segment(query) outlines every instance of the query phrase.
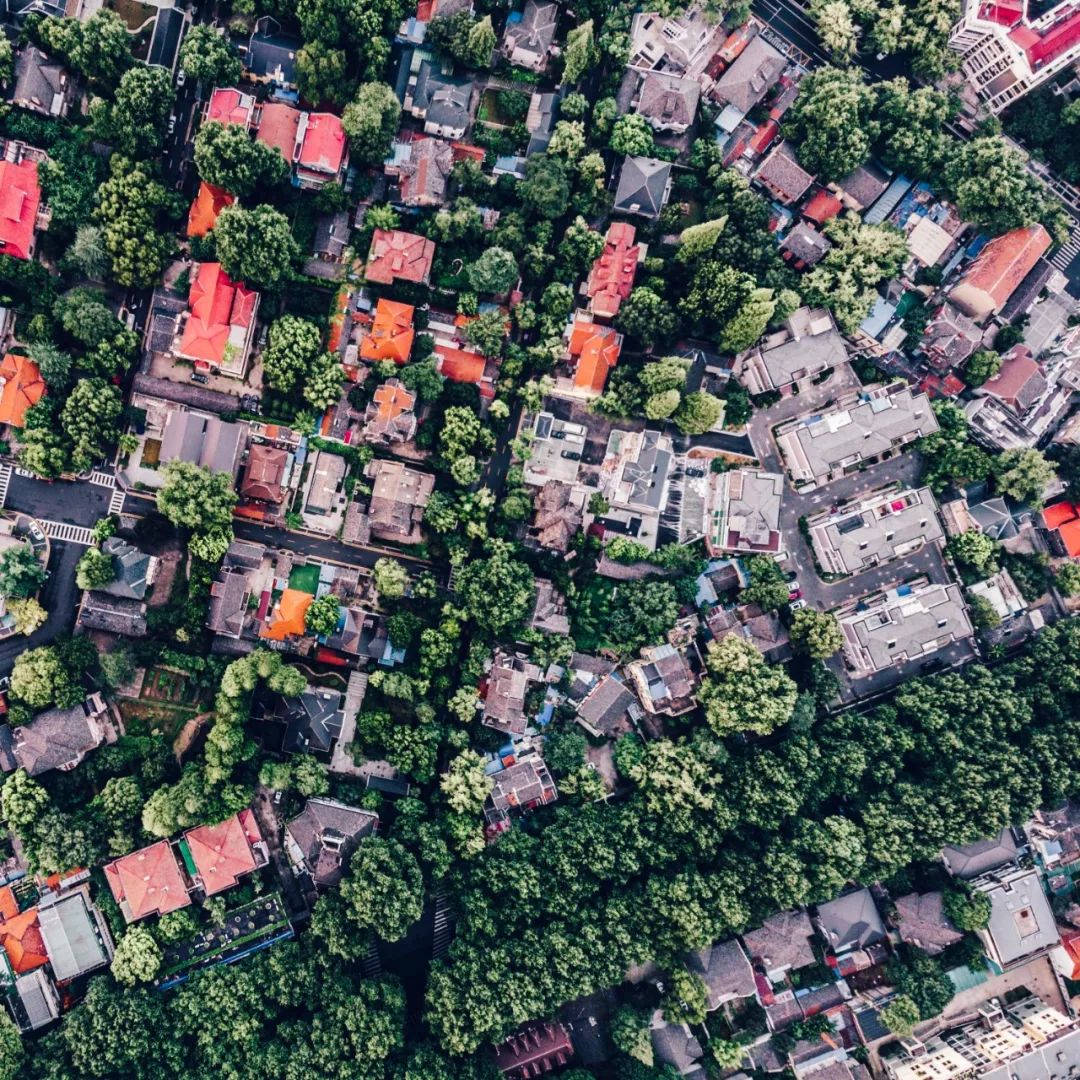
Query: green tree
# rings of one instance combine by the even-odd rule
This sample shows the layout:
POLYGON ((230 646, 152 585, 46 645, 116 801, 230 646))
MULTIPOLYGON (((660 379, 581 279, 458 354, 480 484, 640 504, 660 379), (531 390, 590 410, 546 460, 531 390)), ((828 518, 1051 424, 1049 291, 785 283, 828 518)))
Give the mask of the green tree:
POLYGON ((158 228, 158 217, 169 204, 170 196, 162 184, 152 175, 149 167, 117 154, 110 159, 111 176, 98 187, 93 217, 103 230, 103 245, 111 261, 113 278, 118 284, 138 288, 148 288, 159 280, 166 261, 175 246, 172 238, 158 228))
POLYGON ((125 23, 115 12, 102 8, 83 23, 74 18, 45 18, 37 28, 43 47, 49 52, 61 57, 99 88, 111 88, 117 85, 123 74, 132 65, 131 40, 125 23))
POLYGON ((776 307, 773 290, 766 288, 757 288, 753 292, 724 326, 720 334, 718 343, 721 350, 732 353, 739 353, 751 347, 761 336, 773 318, 776 307))
POLYGON ((860 31, 853 20, 851 8, 845 0, 814 0, 810 9, 817 24, 818 31, 826 50, 835 63, 846 64, 852 60, 857 53, 860 31))
POLYGON ((760 734, 767 734, 790 719, 797 697, 797 688, 781 667, 769 665, 754 645, 738 636, 731 635, 711 645, 706 658, 709 675, 703 682, 699 693, 709 725, 719 734, 724 735, 747 730, 760 734))
POLYGON ((465 750, 452 759, 447 772, 441 775, 440 790, 452 812, 459 814, 479 814, 493 786, 493 780, 485 774, 483 758, 473 750, 465 750))
POLYGON ((1002 619, 992 604, 984 596, 974 596, 969 594, 967 601, 972 624, 977 630, 992 630, 1001 625, 1002 619))
POLYGON ((30 832, 50 806, 49 796, 43 787, 29 776, 24 769, 20 768, 8 775, 1 789, 0 805, 7 823, 21 835, 30 832))
POLYGON ((283 393, 289 393, 301 382, 315 359, 322 352, 321 332, 317 325, 305 319, 290 315, 284 315, 273 323, 270 329, 268 343, 263 355, 264 374, 273 388, 283 393))
POLYGON ((945 142, 944 127, 952 112, 947 96, 930 87, 923 87, 912 90, 907 80, 901 77, 879 84, 877 116, 880 126, 880 155, 883 161, 892 168, 913 177, 926 177, 934 174, 944 156, 945 142))
POLYGON ((991 903, 986 893, 973 890, 965 886, 954 885, 945 890, 943 898, 943 906, 945 914, 958 930, 969 932, 985 929, 988 925, 991 913, 991 903))
POLYGON ((342 112, 342 125, 349 139, 351 152, 355 160, 364 165, 379 165, 387 156, 399 125, 401 106, 393 90, 383 83, 365 83, 359 87, 355 98, 342 112))
POLYGON ((110 445, 114 445, 119 435, 119 421, 123 408, 122 398, 119 388, 102 378, 92 378, 78 380, 64 404, 59 419, 61 428, 70 445, 70 457, 72 468, 79 472, 89 469, 104 458, 110 445))
POLYGON ((348 873, 340 888, 348 918, 360 928, 372 931, 386 941, 400 940, 423 911, 423 876, 415 857, 402 845, 394 841, 374 837, 365 840, 352 858, 348 873))
POLYGON ((19 1031, 9 1017, 5 1014, 0 1017, 0 1080, 14 1080, 25 1075, 26 1057, 19 1031))
POLYGON ((843 636, 835 616, 830 613, 820 612, 808 606, 794 612, 790 632, 790 636, 794 646, 815 660, 823 660, 835 654, 843 646, 843 636))
POLYGON ((707 1016, 709 997, 708 989, 700 976, 681 967, 672 971, 663 999, 664 1018, 671 1023, 702 1024, 707 1016))
POLYGON ((695 391, 684 396, 674 416, 674 423, 684 435, 697 435, 711 430, 719 421, 723 413, 723 401, 706 391, 695 391))
POLYGON ((111 267, 111 261, 104 242, 104 233, 100 226, 89 224, 81 224, 77 229, 73 240, 66 254, 66 259, 83 275, 95 281, 104 281, 111 267))
POLYGON ((670 389, 650 395, 645 401, 644 412, 646 419, 655 420, 668 418, 678 409, 682 396, 678 389, 670 389))
POLYGON ((79 588, 85 590, 101 589, 116 579, 116 572, 112 557, 96 547, 91 547, 86 550, 78 562, 76 576, 76 583, 79 588))
POLYGON ((998 373, 1002 364, 1001 358, 998 353, 992 350, 978 350, 970 358, 964 368, 964 379, 972 387, 980 386, 998 373))
POLYGON ((951 485, 961 487, 986 479, 991 473, 994 462, 987 453, 970 441, 966 416, 960 408, 951 402, 936 402, 934 408, 940 431, 921 440, 918 445, 923 461, 923 481, 935 492, 941 492, 951 485))
POLYGON ((946 546, 946 552, 958 563, 969 568, 982 578, 992 575, 999 569, 998 560, 999 545, 989 536, 974 529, 969 529, 963 533, 951 539, 946 546))
POLYGON ((307 754, 301 754, 294 757, 292 764, 293 784, 300 795, 306 798, 326 795, 329 791, 329 781, 326 771, 320 763, 314 756, 307 754))
POLYGON ((1055 584, 1059 591, 1067 596, 1073 596, 1080 592, 1080 564, 1073 562, 1068 562, 1059 567, 1055 576, 1055 584))
POLYGON ((620 587, 617 596, 618 601, 604 628, 608 643, 623 656, 637 652, 643 645, 658 643, 677 620, 679 605, 674 586, 668 581, 632 581, 620 587))
POLYGON ((329 636, 336 631, 340 617, 341 605, 340 598, 334 594, 327 594, 312 601, 305 615, 305 626, 308 631, 319 636, 329 636))
POLYGON ((292 276, 292 263, 299 257, 299 248, 292 234, 288 219, 272 206, 261 205, 249 210, 233 204, 220 212, 214 231, 217 257, 227 274, 235 281, 241 281, 260 289, 274 289, 284 285, 292 276))
POLYGON ((207 532, 215 528, 225 530, 231 529, 232 512, 236 499, 231 476, 225 473, 215 473, 190 463, 177 460, 169 463, 162 470, 165 482, 157 497, 157 508, 175 525, 198 532, 207 532))
POLYGON ((163 959, 161 949, 148 928, 140 925, 129 926, 124 935, 117 944, 111 966, 112 975, 122 985, 130 987, 151 981, 156 977, 163 959))
POLYGON ((136 158, 148 158, 160 149, 165 134, 165 123, 175 101, 171 72, 162 67, 152 67, 140 64, 128 69, 121 78, 114 97, 110 104, 98 98, 91 105, 91 117, 100 136, 111 143, 119 153, 136 158))
POLYGON ((888 1030, 893 1034, 900 1037, 906 1037, 912 1034, 921 1018, 919 1009, 913 999, 906 995, 900 994, 895 997, 881 1010, 880 1014, 882 1021, 888 1030))
POLYGON ((505 314, 497 307, 478 316, 467 323, 464 329, 466 340, 486 357, 497 357, 501 354, 507 331, 507 322, 505 314))
POLYGON ((622 1006, 612 1016, 610 1022, 610 1033, 612 1042, 618 1050, 647 1066, 652 1066, 654 1062, 649 1016, 629 1006, 622 1006))
POLYGON ((1047 487, 1055 479, 1055 466, 1037 449, 1019 449, 1003 452, 993 462, 996 490, 1034 508, 1041 508, 1047 487))
POLYGON ((302 98, 307 101, 316 102, 329 101, 340 106, 352 96, 354 85, 348 71, 348 59, 344 50, 327 45, 320 40, 305 43, 296 56, 296 80, 302 98))
POLYGON ((250 138, 245 128, 240 125, 208 121, 201 126, 195 140, 195 162, 201 179, 240 197, 248 197, 256 188, 273 186, 284 182, 290 167, 276 148, 250 138))
POLYGON ((875 93, 865 83, 860 68, 823 67, 812 72, 801 83, 798 97, 787 114, 785 130, 797 143, 800 163, 822 182, 840 180, 868 160, 880 128, 874 119, 875 93))
POLYGON ((209 86, 231 85, 241 77, 242 65, 238 54, 231 44, 229 38, 212 25, 196 23, 189 28, 182 41, 179 56, 180 68, 190 77, 203 81, 209 86))
POLYGON ((889 965, 888 975, 900 994, 905 995, 913 1001, 922 1019, 929 1019, 941 1014, 954 995, 954 987, 946 975, 939 961, 916 949, 908 948, 889 965))
POLYGON ((458 596, 468 615, 480 628, 496 637, 501 637, 522 623, 531 610, 535 599, 535 578, 527 564, 515 559, 512 547, 504 541, 490 540, 484 545, 485 557, 471 559, 458 571, 456 587, 458 596))
POLYGON ((337 403, 341 399, 344 374, 340 361, 334 354, 323 352, 316 356, 308 371, 303 391, 304 400, 321 413, 337 403))
POLYGON ((410 580, 408 571, 400 561, 390 557, 382 557, 375 561, 373 572, 373 578, 377 591, 381 599, 397 599, 403 597, 407 590, 410 580))
POLYGON ((464 54, 461 58, 466 65, 475 68, 485 68, 491 65, 492 53, 498 40, 489 13, 478 20, 470 29, 467 36, 464 54))
POLYGON ((25 598, 36 594, 44 583, 47 575, 45 567, 29 544, 22 543, 6 548, 0 553, 0 596, 7 598, 25 598))
POLYGON ((485 249, 481 255, 467 270, 470 285, 479 293, 501 294, 506 292, 517 282, 519 275, 518 264, 511 252, 494 245, 485 249))
POLYGON ((655 150, 652 128, 645 117, 639 114, 632 113, 620 117, 614 124, 609 141, 609 148, 616 154, 643 156, 651 156, 655 150))
POLYGON ((565 214, 568 208, 571 190, 567 164, 558 157, 545 154, 533 154, 526 162, 525 179, 519 183, 518 193, 526 209, 546 219, 556 219, 565 214))
POLYGON ((44 709, 54 705, 64 708, 70 708, 82 702, 83 694, 81 687, 74 682, 71 674, 54 647, 45 646, 23 652, 17 657, 11 676, 11 695, 34 710, 44 709))
POLYGON ((45 625, 48 619, 48 614, 45 608, 34 598, 7 600, 7 609, 13 620, 13 624, 16 632, 25 636, 29 636, 45 625))
POLYGON ((621 306, 615 321, 616 327, 625 335, 638 341, 648 350, 672 336, 676 327, 676 316, 670 304, 648 286, 640 286, 633 289, 629 297, 621 306))
POLYGON ((588 69, 595 63, 597 51, 594 41, 593 19, 587 19, 568 32, 563 57, 563 68, 562 81, 563 85, 572 86, 577 84, 588 69))

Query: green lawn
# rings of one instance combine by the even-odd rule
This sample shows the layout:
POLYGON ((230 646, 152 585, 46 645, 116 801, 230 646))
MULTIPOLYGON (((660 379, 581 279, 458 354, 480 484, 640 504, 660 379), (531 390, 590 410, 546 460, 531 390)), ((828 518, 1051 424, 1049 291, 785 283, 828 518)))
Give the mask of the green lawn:
POLYGON ((315 565, 295 566, 289 576, 289 588, 306 592, 312 595, 317 594, 320 572, 319 567, 315 565))

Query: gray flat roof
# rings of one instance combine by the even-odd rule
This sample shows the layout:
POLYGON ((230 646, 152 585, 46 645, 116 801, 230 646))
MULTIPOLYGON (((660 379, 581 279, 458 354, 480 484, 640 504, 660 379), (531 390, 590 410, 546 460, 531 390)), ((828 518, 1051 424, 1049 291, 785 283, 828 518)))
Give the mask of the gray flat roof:
POLYGON ((99 936, 92 916, 81 893, 75 893, 47 906, 42 906, 39 911, 39 927, 56 981, 63 982, 108 963, 108 956, 99 936))
POLYGON ((1033 870, 991 877, 975 883, 975 887, 986 893, 991 903, 990 920, 985 932, 993 943, 1001 963, 1007 965, 1054 945, 1060 940, 1054 916, 1040 882, 1039 875, 1033 870))

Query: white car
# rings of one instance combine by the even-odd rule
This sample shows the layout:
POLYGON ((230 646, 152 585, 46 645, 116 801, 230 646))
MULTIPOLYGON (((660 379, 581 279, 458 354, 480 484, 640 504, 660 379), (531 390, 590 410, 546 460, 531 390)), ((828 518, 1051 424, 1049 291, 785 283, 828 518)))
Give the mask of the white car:
POLYGON ((177 71, 175 83, 177 88, 183 87, 186 81, 186 72, 182 68, 177 71))
POLYGON ((798 610, 807 607, 807 602, 802 599, 798 599, 791 601, 789 605, 792 610, 798 610))

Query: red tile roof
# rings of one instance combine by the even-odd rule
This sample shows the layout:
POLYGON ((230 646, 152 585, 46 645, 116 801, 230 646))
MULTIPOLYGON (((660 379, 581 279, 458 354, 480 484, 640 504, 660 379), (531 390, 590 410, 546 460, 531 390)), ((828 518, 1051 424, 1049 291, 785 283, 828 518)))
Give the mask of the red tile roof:
POLYGON ((618 222, 610 225, 605 238, 604 250, 593 264, 586 286, 587 295, 591 298, 593 314, 603 318, 613 318, 617 315, 622 301, 628 298, 632 289, 641 249, 635 242, 635 228, 628 223, 618 222))
POLYGON ((609 371, 616 366, 621 351, 622 337, 614 329, 578 319, 572 330, 569 346, 570 357, 578 358, 573 381, 575 387, 598 395, 603 391, 609 371))
POLYGON ((1015 409, 1024 411, 1018 398, 1031 379, 1042 379, 1042 369, 1026 346, 1019 344, 1003 355, 1000 370, 982 385, 981 391, 993 394, 1015 409))
POLYGON ((7 354, 0 365, 0 424, 8 424, 15 427, 24 427, 26 410, 39 402, 46 393, 46 386, 37 365, 27 357, 7 354))
POLYGON ((774 119, 769 119, 757 128, 747 145, 756 154, 763 153, 771 144, 779 133, 779 125, 774 119))
POLYGON ((418 283, 426 283, 430 274, 435 251, 434 242, 421 236, 399 230, 375 229, 373 236, 365 275, 369 280, 389 285, 397 279, 418 283))
POLYGON ((203 181, 191 206, 187 224, 187 236, 192 237, 200 237, 206 235, 214 226, 221 211, 235 202, 235 197, 222 189, 203 181))
POLYGON ((1066 501, 1047 507, 1042 514, 1046 528, 1056 531, 1067 554, 1072 558, 1080 557, 1080 506, 1066 501))
POLYGON ((1026 26, 1020 26, 1010 31, 1008 36, 1025 51, 1031 68, 1035 70, 1056 59, 1075 45, 1080 39, 1080 11, 1074 11, 1069 16, 1043 31, 1036 31, 1026 26))
POLYGON ((217 365, 223 362, 234 328, 245 332, 250 328, 259 294, 240 283, 233 282, 218 263, 201 263, 191 284, 189 296, 189 315, 178 351, 184 357, 217 365))
POLYGON ((377 304, 371 329, 361 342, 360 354, 363 359, 374 362, 391 360, 400 365, 408 362, 415 335, 413 327, 414 306, 408 305, 380 298, 377 304))
POLYGON ((960 306, 964 306, 964 295, 970 292, 985 294, 993 304, 992 310, 997 311, 1002 307, 1051 244, 1051 237, 1040 223, 1013 230, 992 240, 984 246, 965 272, 953 295, 961 300, 960 306))
POLYGON ((240 488, 241 494, 247 498, 277 504, 281 503, 284 495, 282 482, 289 462, 289 455, 287 451, 267 444, 256 444, 251 447, 243 481, 240 488))
POLYGON ((37 215, 41 200, 41 195, 36 162, 26 158, 17 164, 0 160, 0 253, 21 259, 28 259, 32 250, 37 215))
POLYGON ((298 131, 302 114, 300 110, 282 103, 270 102, 261 106, 256 139, 279 150, 287 163, 293 164, 298 131))
POLYGON ((107 864, 103 870, 115 899, 122 905, 126 902, 129 915, 128 921, 134 921, 151 914, 163 914, 188 906, 191 902, 172 847, 168 841, 163 840, 107 864))
POLYGON ((206 121, 214 121, 225 124, 237 124, 247 128, 251 125, 254 101, 252 96, 234 88, 216 88, 211 95, 206 116, 206 121))
POLYGON ((251 846, 262 839, 253 815, 249 809, 216 825, 199 827, 185 832, 185 840, 207 896, 221 892, 235 885, 240 877, 256 869, 257 863, 251 846))
POLYGON ((820 225, 838 215, 844 206, 839 198, 824 189, 820 189, 809 201, 803 211, 803 216, 820 225))
POLYGON ((6 954, 12 969, 16 975, 24 974, 42 966, 48 962, 48 956, 40 931, 37 908, 33 907, 0 923, 0 947, 6 954))
POLYGON ((412 410, 415 404, 415 397, 410 393, 396 380, 392 380, 379 386, 373 396, 373 401, 377 407, 376 418, 381 425, 388 425, 399 416, 412 410))
POLYGON ((306 123, 301 123, 301 143, 297 160, 298 167, 332 177, 337 176, 345 158, 347 140, 341 121, 337 116, 327 113, 306 113, 306 123))
POLYGON ((486 366, 486 359, 478 353, 446 345, 438 344, 436 348, 439 372, 452 381, 463 383, 471 383, 479 386, 483 378, 486 366))

